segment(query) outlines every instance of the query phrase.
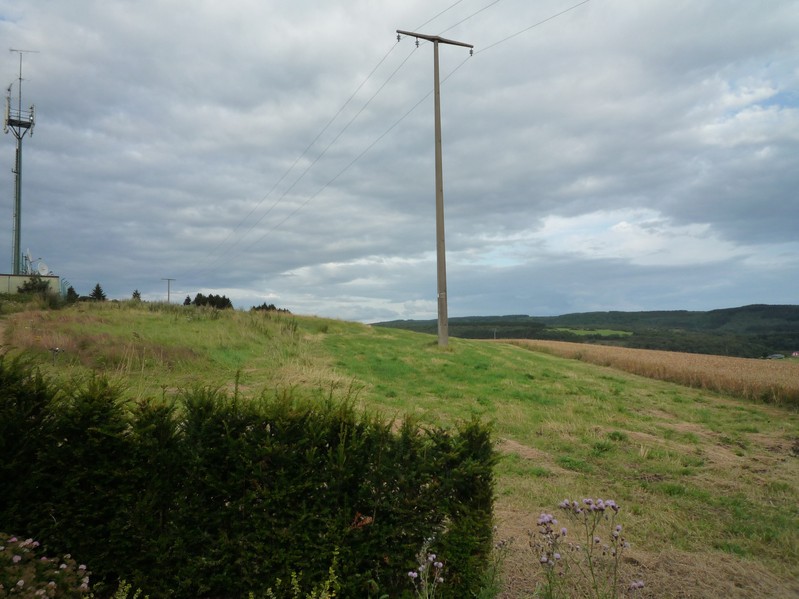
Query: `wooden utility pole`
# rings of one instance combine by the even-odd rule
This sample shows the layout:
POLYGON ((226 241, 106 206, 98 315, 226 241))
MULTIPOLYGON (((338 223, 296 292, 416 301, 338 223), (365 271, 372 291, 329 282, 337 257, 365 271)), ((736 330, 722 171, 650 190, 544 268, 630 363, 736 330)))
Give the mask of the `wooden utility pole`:
POLYGON ((440 96, 439 61, 439 43, 473 48, 473 45, 426 34, 397 30, 397 34, 416 37, 418 46, 418 39, 422 39, 432 42, 434 46, 434 97, 435 137, 435 168, 436 190, 436 236, 437 258, 437 292, 438 314, 438 345, 444 347, 448 345, 448 327, 445 242, 443 191, 442 146, 441 131, 440 96))
POLYGON ((160 280, 164 280, 167 281, 167 291, 168 289, 167 301, 168 305, 170 303, 171 287, 171 282, 177 280, 173 278, 163 278, 160 280))

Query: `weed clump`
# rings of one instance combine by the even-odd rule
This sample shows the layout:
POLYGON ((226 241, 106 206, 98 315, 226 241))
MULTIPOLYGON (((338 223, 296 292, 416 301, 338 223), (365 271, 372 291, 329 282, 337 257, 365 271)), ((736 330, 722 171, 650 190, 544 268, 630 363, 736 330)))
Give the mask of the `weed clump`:
POLYGON ((630 546, 623 533, 623 526, 615 521, 620 509, 614 500, 585 498, 581 501, 565 499, 558 505, 573 525, 572 533, 551 514, 543 512, 537 520, 537 531, 531 534, 530 545, 544 573, 545 582, 536 589, 537 595, 549 599, 572 597, 573 586, 585 589, 585 595, 597 599, 604 598, 615 599, 625 592, 633 593, 644 587, 644 581, 636 579, 627 585, 621 585, 619 569, 623 553, 630 546))

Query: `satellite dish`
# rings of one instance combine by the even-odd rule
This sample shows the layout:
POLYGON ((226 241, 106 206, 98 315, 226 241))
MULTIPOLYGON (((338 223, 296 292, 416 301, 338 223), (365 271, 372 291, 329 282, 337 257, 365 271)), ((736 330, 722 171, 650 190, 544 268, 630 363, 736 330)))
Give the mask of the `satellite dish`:
POLYGON ((45 263, 40 261, 37 268, 39 274, 43 276, 45 276, 49 274, 49 268, 45 263))

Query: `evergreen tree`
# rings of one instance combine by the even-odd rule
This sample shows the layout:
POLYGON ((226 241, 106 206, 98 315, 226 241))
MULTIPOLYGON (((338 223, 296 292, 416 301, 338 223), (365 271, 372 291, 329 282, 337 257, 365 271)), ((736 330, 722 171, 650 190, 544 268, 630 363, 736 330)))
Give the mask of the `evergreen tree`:
POLYGON ((133 292, 132 296, 132 300, 135 301, 141 301, 141 295, 137 288, 133 292))
POLYGON ((67 290, 66 299, 67 303, 74 303, 78 301, 79 297, 79 296, 75 290, 74 287, 70 286, 67 290))
POLYGON ((184 306, 188 306, 192 304, 192 300, 191 300, 190 296, 187 295, 183 303, 184 306))
POLYGON ((90 293, 89 298, 96 301, 104 301, 107 299, 105 294, 100 284, 97 283, 93 291, 90 293))

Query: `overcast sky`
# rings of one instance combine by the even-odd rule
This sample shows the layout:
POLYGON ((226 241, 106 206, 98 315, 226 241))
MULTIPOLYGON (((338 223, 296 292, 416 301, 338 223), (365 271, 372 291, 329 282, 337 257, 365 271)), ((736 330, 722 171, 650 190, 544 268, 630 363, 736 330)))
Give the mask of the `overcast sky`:
MULTIPOLYGON (((239 309, 268 302, 296 313, 368 322, 436 318, 436 255, 432 44, 395 36, 398 28, 474 44, 474 56, 464 47, 440 45, 448 303, 450 316, 514 314, 548 315, 597 310, 711 309, 756 303, 799 304, 799 3, 794 0, 382 0, 0 0, 0 79, 17 105, 20 54, 7 48, 37 51, 23 54, 22 106, 36 105, 36 127, 23 142, 22 245, 85 296, 99 281, 109 298, 128 299, 136 288, 146 300, 166 300, 169 277, 173 303, 200 292, 227 295, 239 309)), ((0 144, 0 272, 11 272, 15 138, 9 132, 0 144)))

